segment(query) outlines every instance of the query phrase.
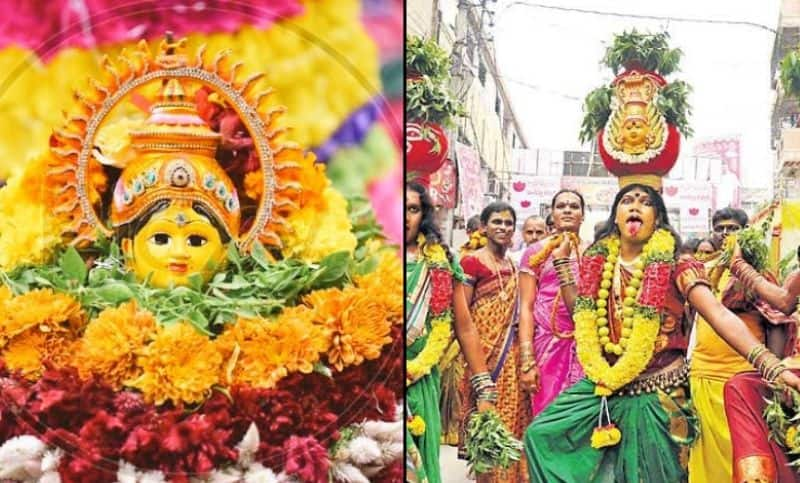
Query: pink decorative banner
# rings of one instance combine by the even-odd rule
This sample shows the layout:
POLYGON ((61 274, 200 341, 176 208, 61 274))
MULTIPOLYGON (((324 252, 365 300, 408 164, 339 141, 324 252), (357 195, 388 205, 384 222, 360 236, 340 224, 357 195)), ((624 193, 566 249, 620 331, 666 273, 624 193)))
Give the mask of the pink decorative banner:
POLYGON ((466 219, 481 212, 484 194, 482 189, 483 183, 481 177, 481 165, 479 155, 474 149, 469 146, 457 142, 455 147, 459 177, 459 190, 461 199, 462 215, 466 219))
POLYGON ((716 191, 715 209, 730 206, 737 208, 741 208, 740 186, 741 188, 740 141, 737 137, 712 139, 696 143, 694 152, 695 156, 714 158, 720 160, 720 176, 716 191))
POLYGON ((434 205, 449 209, 455 208, 457 196, 456 192, 457 178, 455 164, 452 159, 447 159, 441 168, 430 176, 430 182, 429 191, 434 205))

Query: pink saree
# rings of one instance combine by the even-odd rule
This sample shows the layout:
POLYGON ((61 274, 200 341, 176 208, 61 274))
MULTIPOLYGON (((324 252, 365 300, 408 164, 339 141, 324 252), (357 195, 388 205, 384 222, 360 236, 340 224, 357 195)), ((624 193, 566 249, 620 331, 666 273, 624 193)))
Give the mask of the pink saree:
MULTIPOLYGON (((534 350, 540 376, 540 389, 531 396, 532 416, 536 416, 557 396, 564 390, 575 383, 583 377, 583 371, 576 354, 576 344, 573 336, 574 324, 568 311, 560 297, 558 280, 552 261, 552 255, 534 270, 529 265, 530 258, 543 249, 545 245, 540 241, 528 248, 521 258, 520 271, 532 275, 536 281, 537 287, 533 311, 534 327, 534 350)), ((578 277, 577 261, 572 261, 572 272, 578 277)))

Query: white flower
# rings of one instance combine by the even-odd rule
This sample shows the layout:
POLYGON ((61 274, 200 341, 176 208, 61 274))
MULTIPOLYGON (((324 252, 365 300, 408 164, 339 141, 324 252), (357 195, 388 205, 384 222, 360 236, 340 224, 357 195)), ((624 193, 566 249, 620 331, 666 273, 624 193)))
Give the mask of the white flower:
POLYGON ((335 462, 331 468, 331 472, 334 482, 339 483, 369 483, 369 479, 356 467, 348 463, 342 462, 335 462))
POLYGON ((136 467, 130 463, 120 460, 117 476, 118 483, 166 483, 166 480, 162 472, 157 470, 144 472, 137 471, 136 467))
POLYGON ((238 464, 243 467, 247 467, 252 464, 260 443, 260 439, 258 429, 255 423, 251 423, 241 442, 235 447, 239 452, 238 464))
POLYGON ((381 460, 384 465, 387 465, 397 460, 402 456, 404 448, 404 444, 401 442, 390 442, 386 443, 382 443, 380 446, 382 455, 381 460))
POLYGON ((57 447, 54 449, 50 449, 46 450, 42 458, 41 465, 41 470, 44 472, 57 472, 58 466, 61 458, 63 454, 63 450, 57 447))
POLYGON ((224 470, 217 470, 213 471, 207 481, 210 483, 238 483, 242 481, 242 475, 241 471, 235 468, 228 468, 224 470))
POLYGON ((55 471, 49 471, 43 474, 37 481, 37 483, 61 483, 60 476, 58 472, 54 470, 55 471))
POLYGON ((402 441, 403 435, 403 422, 401 421, 390 422, 376 421, 366 421, 361 425, 364 435, 378 441, 402 441))
POLYGON ((253 463, 248 469, 244 476, 245 483, 279 483, 280 481, 273 471, 270 469, 265 467, 259 463, 253 463))
POLYGON ((41 462, 43 454, 46 449, 46 445, 36 437, 26 435, 13 438, 7 441, 0 448, 0 478, 13 479, 24 481, 30 478, 37 478, 41 476, 41 462))
POLYGON ((365 465, 373 462, 381 457, 381 450, 377 442, 372 439, 363 436, 359 436, 351 440, 348 446, 349 460, 359 466, 365 465))

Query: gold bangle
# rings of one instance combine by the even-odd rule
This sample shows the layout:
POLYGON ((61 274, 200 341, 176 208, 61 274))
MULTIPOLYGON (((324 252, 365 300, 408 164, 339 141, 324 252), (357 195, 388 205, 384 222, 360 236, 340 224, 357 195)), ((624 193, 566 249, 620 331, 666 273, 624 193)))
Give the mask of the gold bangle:
POLYGON ((528 360, 530 361, 523 362, 521 366, 521 370, 524 374, 528 372, 536 366, 536 361, 534 360, 528 360))

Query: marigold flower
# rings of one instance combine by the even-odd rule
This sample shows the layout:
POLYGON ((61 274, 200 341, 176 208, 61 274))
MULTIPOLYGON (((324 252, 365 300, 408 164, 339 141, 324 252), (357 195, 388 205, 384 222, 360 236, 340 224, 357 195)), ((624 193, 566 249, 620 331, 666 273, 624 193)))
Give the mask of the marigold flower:
POLYGON ((137 353, 156 335, 157 325, 155 318, 149 311, 138 310, 135 302, 130 302, 115 308, 106 309, 95 319, 89 323, 79 343, 72 363, 84 379, 91 374, 96 374, 116 390, 120 390, 124 382, 137 377, 140 371, 136 363, 137 353))
POLYGON ((324 203, 322 207, 308 205, 291 214, 287 220, 291 230, 284 238, 284 256, 288 258, 297 258, 310 262, 317 262, 326 256, 339 251, 353 252, 357 245, 357 240, 351 231, 352 227, 347 210, 347 203, 343 196, 329 186, 323 193, 324 203))
POLYGON ((12 339, 30 328, 38 326, 42 331, 48 331, 63 332, 67 331, 76 332, 82 324, 82 314, 80 305, 76 300, 65 294, 55 293, 49 289, 33 290, 27 293, 7 300, 0 305, 0 347, 4 346, 12 339))
POLYGON ((379 304, 389 320, 394 323, 402 322, 403 304, 403 274, 400 259, 394 251, 385 250, 380 253, 378 267, 374 272, 355 278, 356 286, 367 290, 371 298, 379 304))
POLYGON ((229 328, 217 339, 216 343, 225 360, 223 380, 228 383, 242 383, 261 388, 272 388, 282 379, 293 372, 311 373, 321 354, 327 350, 330 344, 330 338, 325 328, 312 323, 312 310, 305 307, 294 307, 285 310, 277 320, 256 319, 239 319, 237 323, 229 328))
POLYGON ((315 309, 315 318, 317 322, 331 330, 331 347, 328 352, 328 361, 341 372, 345 366, 361 364, 366 360, 372 360, 379 357, 382 347, 391 341, 390 333, 391 325, 382 307, 372 298, 367 290, 350 287, 343 291, 334 289, 315 292, 306 297, 306 301, 315 309))
POLYGON ((174 402, 197 403, 202 401, 208 396, 213 385, 218 383, 222 357, 212 341, 189 325, 184 323, 179 323, 159 330, 153 342, 144 348, 136 363, 143 372, 136 378, 125 383, 129 386, 141 390, 146 401, 160 405, 169 400, 174 402))

